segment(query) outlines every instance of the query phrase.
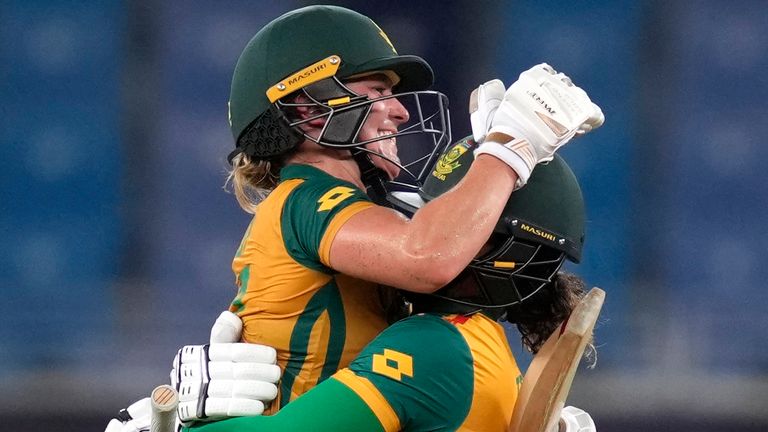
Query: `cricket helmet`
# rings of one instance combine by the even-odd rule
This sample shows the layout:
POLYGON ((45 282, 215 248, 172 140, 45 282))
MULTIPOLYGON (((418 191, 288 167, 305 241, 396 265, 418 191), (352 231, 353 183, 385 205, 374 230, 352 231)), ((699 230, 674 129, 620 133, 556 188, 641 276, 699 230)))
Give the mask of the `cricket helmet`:
MULTIPOLYGON (((364 145, 380 139, 399 138, 417 134, 429 134, 432 148, 414 159, 414 163, 395 161, 385 155, 375 154, 398 165, 410 178, 407 189, 416 190, 428 173, 428 168, 450 142, 450 128, 446 95, 427 90, 433 83, 433 72, 426 61, 415 55, 399 55, 385 33, 369 18, 351 10, 336 6, 316 5, 295 10, 278 17, 260 30, 245 47, 237 63, 232 81, 229 105, 229 119, 236 146, 229 159, 242 152, 256 160, 272 160, 288 154, 307 138, 323 146, 348 149, 365 157, 355 157, 359 164, 369 158, 364 145), (364 141, 358 140, 358 134, 374 102, 393 97, 411 102, 402 104, 409 110, 411 121, 400 127, 397 134, 364 141), (344 80, 381 72, 393 80, 393 95, 373 99, 354 93, 343 84, 344 80), (324 117, 324 126, 318 137, 312 137, 302 131, 300 124, 324 117), (298 106, 311 107, 313 113, 311 118, 298 119, 292 114, 298 106), (300 104, 291 95, 303 94, 300 104)), ((372 166, 361 166, 364 173, 372 166)))
MULTIPOLYGON (((456 280, 469 276, 476 282, 471 289, 452 283, 431 295, 417 295, 417 301, 429 303, 437 299, 475 308, 474 310, 508 308, 523 303, 553 280, 566 258, 576 263, 580 262, 585 234, 585 208, 582 193, 575 176, 565 161, 557 153, 549 163, 537 165, 526 185, 511 195, 485 249, 476 257, 456 280)), ((466 173, 473 160, 473 149, 477 146, 469 137, 453 146, 441 156, 419 194, 395 193, 388 198, 401 210, 412 213, 425 203, 453 187, 466 173)))

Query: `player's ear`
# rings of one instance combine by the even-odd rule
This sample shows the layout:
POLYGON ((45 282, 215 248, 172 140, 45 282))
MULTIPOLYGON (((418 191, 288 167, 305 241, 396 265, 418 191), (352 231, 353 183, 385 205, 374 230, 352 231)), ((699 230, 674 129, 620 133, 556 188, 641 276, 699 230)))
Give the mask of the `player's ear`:
POLYGON ((297 120, 305 120, 317 117, 305 123, 316 128, 320 128, 325 124, 326 116, 321 116, 324 112, 320 107, 311 104, 310 100, 305 95, 300 93, 294 98, 293 103, 302 104, 293 108, 297 120))

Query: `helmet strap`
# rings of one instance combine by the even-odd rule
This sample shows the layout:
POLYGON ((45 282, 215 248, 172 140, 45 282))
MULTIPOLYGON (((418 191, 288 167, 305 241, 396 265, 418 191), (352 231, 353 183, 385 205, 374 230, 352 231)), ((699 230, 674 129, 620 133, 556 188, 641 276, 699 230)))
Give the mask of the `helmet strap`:
POLYGON ((407 293, 406 297, 412 304, 412 314, 423 313, 456 314, 467 316, 473 315, 480 312, 493 320, 500 320, 507 312, 505 308, 484 308, 477 305, 471 305, 462 303, 451 298, 438 295, 429 294, 407 293))
POLYGON ((352 149, 352 154, 361 172, 361 179, 367 190, 366 192, 375 204, 387 207, 392 207, 392 204, 386 199, 387 193, 385 174, 382 170, 374 165, 367 152, 357 149, 352 149))

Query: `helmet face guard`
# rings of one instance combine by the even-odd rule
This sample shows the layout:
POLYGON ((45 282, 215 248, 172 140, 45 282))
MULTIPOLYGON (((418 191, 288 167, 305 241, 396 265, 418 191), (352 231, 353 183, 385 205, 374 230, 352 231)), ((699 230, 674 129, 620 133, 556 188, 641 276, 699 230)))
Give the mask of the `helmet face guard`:
POLYGON ((417 191, 423 184, 432 166, 451 141, 450 122, 447 97, 438 91, 411 91, 370 99, 365 96, 355 94, 334 76, 308 86, 300 91, 306 101, 302 103, 277 101, 275 105, 283 113, 294 112, 303 106, 315 114, 301 119, 294 119, 289 114, 287 126, 295 130, 301 130, 301 125, 320 119, 324 120, 322 128, 316 137, 301 131, 303 138, 326 147, 351 150, 355 155, 364 156, 369 160, 373 157, 381 159, 396 166, 400 173, 396 179, 385 179, 389 190, 417 191), (365 139, 359 135, 375 104, 394 99, 401 104, 409 112, 409 119, 392 134, 365 139), (397 154, 386 154, 366 147, 366 145, 394 138, 397 146, 397 154))
POLYGON ((497 247, 477 258, 450 284, 432 295, 447 301, 471 307, 476 310, 506 308, 520 304, 532 297, 545 286, 553 281, 564 262, 566 257, 565 253, 537 243, 515 237, 502 239, 497 247))
POLYGON ((241 152, 255 158, 269 158, 289 152, 306 139, 326 147, 351 150, 359 164, 362 172, 373 170, 378 179, 363 182, 370 188, 371 182, 378 180, 387 185, 387 191, 400 190, 415 192, 422 186, 437 158, 451 141, 450 122, 447 96, 437 91, 412 91, 383 96, 373 99, 354 93, 334 75, 299 89, 290 96, 276 100, 270 109, 252 123, 238 141, 237 148, 228 159, 241 152), (365 139, 359 135, 375 104, 393 99, 397 100, 409 113, 408 121, 398 126, 397 133, 365 139), (399 174, 395 179, 384 178, 385 174, 375 169, 371 158, 380 158, 397 167, 399 174), (397 154, 386 154, 366 147, 366 145, 389 139, 396 140, 397 154), (321 119, 323 126, 316 135, 307 134, 302 126, 321 119), (297 114, 300 109, 310 114, 301 116, 297 114))

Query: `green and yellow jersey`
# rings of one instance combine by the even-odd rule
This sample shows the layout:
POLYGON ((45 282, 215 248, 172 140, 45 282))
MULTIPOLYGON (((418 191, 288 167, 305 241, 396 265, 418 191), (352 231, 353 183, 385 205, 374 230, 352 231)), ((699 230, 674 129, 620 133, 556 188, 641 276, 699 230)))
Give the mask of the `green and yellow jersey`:
POLYGON ((467 317, 460 315, 441 316, 429 314, 421 314, 399 322, 386 330, 353 361, 349 368, 338 372, 334 378, 353 390, 374 413, 385 431, 506 431, 510 422, 522 376, 510 349, 503 329, 499 324, 482 314, 477 314, 467 317))
POLYGON ((189 429, 196 432, 233 432, 282 430, 343 431, 434 431, 507 432, 522 377, 501 326, 480 313, 472 316, 421 314, 395 323, 369 344, 351 364, 272 416, 234 418, 189 429))
POLYGON ((273 346, 278 352, 278 364, 284 372, 280 383, 278 399, 271 405, 269 412, 273 412, 347 365, 387 324, 375 284, 345 276, 332 270, 329 265, 330 246, 340 227, 352 216, 374 205, 364 193, 353 185, 308 165, 289 165, 281 170, 279 184, 259 205, 234 259, 232 267, 240 290, 229 308, 243 319, 243 341, 273 346))

